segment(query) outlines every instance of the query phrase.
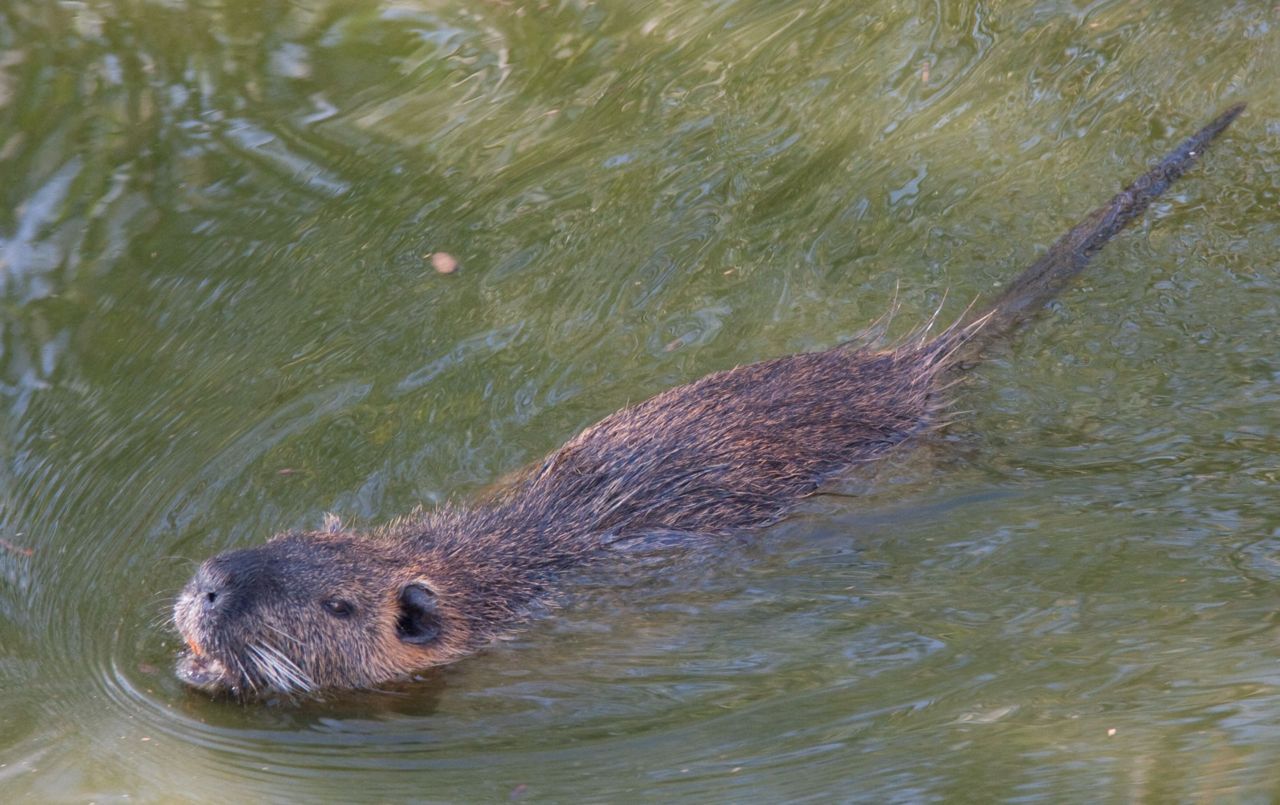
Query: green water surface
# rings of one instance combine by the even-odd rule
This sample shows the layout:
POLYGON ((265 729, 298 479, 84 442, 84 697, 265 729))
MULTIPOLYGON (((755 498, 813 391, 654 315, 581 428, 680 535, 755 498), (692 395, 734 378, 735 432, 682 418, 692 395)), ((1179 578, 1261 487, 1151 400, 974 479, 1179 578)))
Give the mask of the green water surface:
POLYGON ((1280 9, 1272 0, 1052 0, 996 2, 646 0, 0 0, 0 801, 115 801, 1268 801, 1280 796, 1280 9), (998 348, 957 393, 952 427, 844 480, 780 526, 674 560, 657 555, 607 574, 569 580, 565 607, 508 642, 409 685, 297 705, 243 706, 188 693, 171 674, 179 642, 166 621, 173 597, 199 559, 337 514, 358 526, 480 491, 616 408, 716 369, 848 340, 891 309, 890 336, 956 318, 1182 137, 1241 99, 1251 107, 1194 172, 1102 254, 1089 274, 1029 330, 998 348), (427 255, 450 253, 462 269, 439 275, 427 255))

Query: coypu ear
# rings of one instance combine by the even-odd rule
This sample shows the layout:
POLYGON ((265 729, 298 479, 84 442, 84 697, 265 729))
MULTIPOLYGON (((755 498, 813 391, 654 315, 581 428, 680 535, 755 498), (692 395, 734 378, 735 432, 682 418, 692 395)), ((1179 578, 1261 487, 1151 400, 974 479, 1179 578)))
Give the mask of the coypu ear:
POLYGON ((425 644, 435 639, 440 634, 440 622, 435 594, 427 585, 419 581, 408 583, 401 591, 399 598, 399 613, 397 621, 397 637, 404 642, 414 644, 425 644))

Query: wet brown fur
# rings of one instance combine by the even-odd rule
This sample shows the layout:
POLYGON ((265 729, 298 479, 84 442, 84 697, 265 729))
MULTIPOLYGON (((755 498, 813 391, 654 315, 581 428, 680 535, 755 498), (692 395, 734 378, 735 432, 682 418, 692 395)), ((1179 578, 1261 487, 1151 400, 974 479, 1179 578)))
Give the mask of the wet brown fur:
POLYGON ((881 455, 937 424, 955 369, 986 341, 1007 331, 1057 293, 1099 248, 1194 162, 1200 151, 1240 113, 1234 106, 1059 240, 989 307, 933 337, 922 335, 894 348, 845 346, 761 362, 707 376, 610 415, 569 441, 496 497, 478 504, 419 511, 364 536, 346 531, 333 519, 319 532, 281 534, 260 547, 223 554, 205 562, 179 598, 174 619, 190 649, 179 662, 179 676, 198 688, 244 694, 368 686, 467 655, 522 624, 539 605, 554 601, 557 574, 602 556, 616 543, 656 534, 726 535, 774 523, 833 474, 881 455))

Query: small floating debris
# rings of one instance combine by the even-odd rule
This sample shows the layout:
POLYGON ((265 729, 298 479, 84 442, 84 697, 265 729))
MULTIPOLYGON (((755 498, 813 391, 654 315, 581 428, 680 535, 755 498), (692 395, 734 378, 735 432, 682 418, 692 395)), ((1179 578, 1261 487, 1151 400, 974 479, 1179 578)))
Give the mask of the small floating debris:
POLYGON ((31 557, 34 553, 34 549, 16 544, 6 539, 0 538, 0 547, 12 553, 26 557, 31 557))
POLYGON ((451 255, 445 252, 434 252, 427 256, 431 265, 437 273, 446 275, 455 273, 459 267, 458 261, 451 255))
POLYGON ((664 352, 672 352, 677 350, 692 343, 696 340, 697 333, 685 333, 666 344, 664 347, 664 352))

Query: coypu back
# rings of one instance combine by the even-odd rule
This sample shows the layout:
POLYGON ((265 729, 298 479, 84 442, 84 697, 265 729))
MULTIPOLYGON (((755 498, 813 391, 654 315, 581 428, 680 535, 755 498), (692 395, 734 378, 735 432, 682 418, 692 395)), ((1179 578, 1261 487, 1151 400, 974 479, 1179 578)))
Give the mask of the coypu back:
POLYGON ((225 553, 204 562, 178 597, 173 619, 188 648, 178 662, 178 675, 194 688, 241 695, 370 686, 472 653, 524 623, 541 605, 555 602, 559 572, 594 561, 619 542, 654 534, 722 535, 774 523, 836 472, 874 459, 936 424, 955 370, 991 339, 1007 332, 1063 288, 1100 248, 1195 162, 1204 147, 1244 109, 1241 105, 1229 109, 1052 245, 987 308, 931 339, 924 335, 892 348, 844 346, 765 361, 706 376, 610 415, 573 438, 495 499, 415 513, 367 534, 345 530, 333 519, 320 531, 280 534, 261 546, 225 553))
POLYGON ((549 456, 535 476, 509 496, 513 506, 532 509, 526 518, 574 521, 579 529, 623 538, 655 529, 717 534, 771 523, 834 472, 878 457, 892 447, 937 424, 936 413, 947 404, 943 374, 967 364, 980 348, 1029 318, 1076 277, 1099 250, 1195 163, 1206 146, 1246 108, 1240 104, 1230 107, 1055 242, 1045 254, 1015 278, 992 304, 930 340, 923 336, 886 350, 844 345, 821 352, 794 355, 716 373, 613 414, 582 433, 549 456))

